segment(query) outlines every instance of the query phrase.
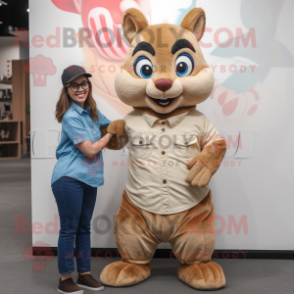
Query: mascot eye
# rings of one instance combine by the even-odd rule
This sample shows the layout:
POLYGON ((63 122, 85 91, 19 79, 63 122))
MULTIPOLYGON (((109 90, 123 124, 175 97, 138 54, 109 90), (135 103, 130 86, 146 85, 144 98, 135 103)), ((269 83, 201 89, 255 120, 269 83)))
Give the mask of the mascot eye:
POLYGON ((134 70, 135 72, 139 77, 146 78, 146 79, 151 77, 153 73, 153 67, 151 61, 145 57, 139 57, 136 61, 134 65, 134 70))
POLYGON ((194 67, 194 63, 193 59, 189 54, 186 53, 180 54, 176 60, 176 72, 178 76, 186 76, 190 75, 193 71, 194 67))

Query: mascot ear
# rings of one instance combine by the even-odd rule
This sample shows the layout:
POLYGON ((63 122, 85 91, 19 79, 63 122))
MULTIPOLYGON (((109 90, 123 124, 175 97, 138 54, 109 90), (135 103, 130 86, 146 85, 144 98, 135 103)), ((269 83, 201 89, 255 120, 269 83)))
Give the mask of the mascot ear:
POLYGON ((122 25, 124 35, 129 42, 131 43, 137 33, 149 26, 148 20, 146 18, 142 12, 134 8, 131 8, 126 10, 123 16, 122 25))
POLYGON ((200 8, 194 8, 188 12, 182 21, 180 25, 182 27, 192 32, 196 37, 197 41, 200 41, 205 31, 206 19, 204 10, 200 8))

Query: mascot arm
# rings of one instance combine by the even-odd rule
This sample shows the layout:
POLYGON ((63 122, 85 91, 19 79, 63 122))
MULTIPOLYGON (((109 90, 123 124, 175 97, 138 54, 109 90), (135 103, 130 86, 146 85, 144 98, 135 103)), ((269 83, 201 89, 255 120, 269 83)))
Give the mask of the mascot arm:
POLYGON ((188 169, 190 170, 187 175, 186 180, 192 184, 193 186, 197 186, 202 187, 208 184, 213 174, 217 171, 226 152, 226 141, 218 138, 218 140, 213 140, 211 144, 204 147, 202 152, 195 156, 187 165, 188 169))
POLYGON ((121 120, 112 121, 107 128, 106 128, 101 131, 103 137, 107 132, 114 135, 107 145, 106 147, 111 150, 119 150, 123 148, 128 142, 128 138, 126 133, 125 130, 125 121, 121 119, 121 120))

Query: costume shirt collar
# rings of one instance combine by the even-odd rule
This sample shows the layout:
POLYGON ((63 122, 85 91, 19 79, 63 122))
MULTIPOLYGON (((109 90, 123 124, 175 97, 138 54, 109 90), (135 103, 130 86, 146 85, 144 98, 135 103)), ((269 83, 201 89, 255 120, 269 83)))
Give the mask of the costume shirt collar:
POLYGON ((190 111, 196 108, 196 104, 195 106, 189 106, 181 108, 176 109, 170 113, 166 114, 163 114, 157 113, 153 110, 149 108, 144 108, 134 107, 134 109, 142 113, 142 115, 151 128, 152 128, 156 121, 162 121, 167 120, 171 128, 172 127, 173 127, 180 123, 189 112, 190 111))
MULTIPOLYGON (((188 113, 189 111, 186 112, 179 115, 170 117, 164 120, 168 121, 169 124, 171 128, 172 128, 181 122, 185 117, 188 113)), ((165 119, 161 119, 157 117, 150 115, 146 113, 142 113, 143 117, 150 127, 153 127, 156 122, 158 121, 162 121, 165 119)))

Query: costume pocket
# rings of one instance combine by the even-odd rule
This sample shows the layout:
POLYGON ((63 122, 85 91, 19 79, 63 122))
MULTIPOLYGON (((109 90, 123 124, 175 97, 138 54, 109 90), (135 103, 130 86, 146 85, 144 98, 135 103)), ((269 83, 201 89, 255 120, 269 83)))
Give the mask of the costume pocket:
POLYGON ((140 160, 145 159, 149 159, 152 154, 152 149, 153 151, 154 146, 152 142, 152 135, 153 134, 140 132, 141 133, 133 133, 130 138, 130 153, 135 157, 140 160))
POLYGON ((173 151, 175 155, 181 158, 188 158, 193 157, 199 153, 198 138, 194 135, 184 134, 186 135, 175 135, 174 138, 173 151))

